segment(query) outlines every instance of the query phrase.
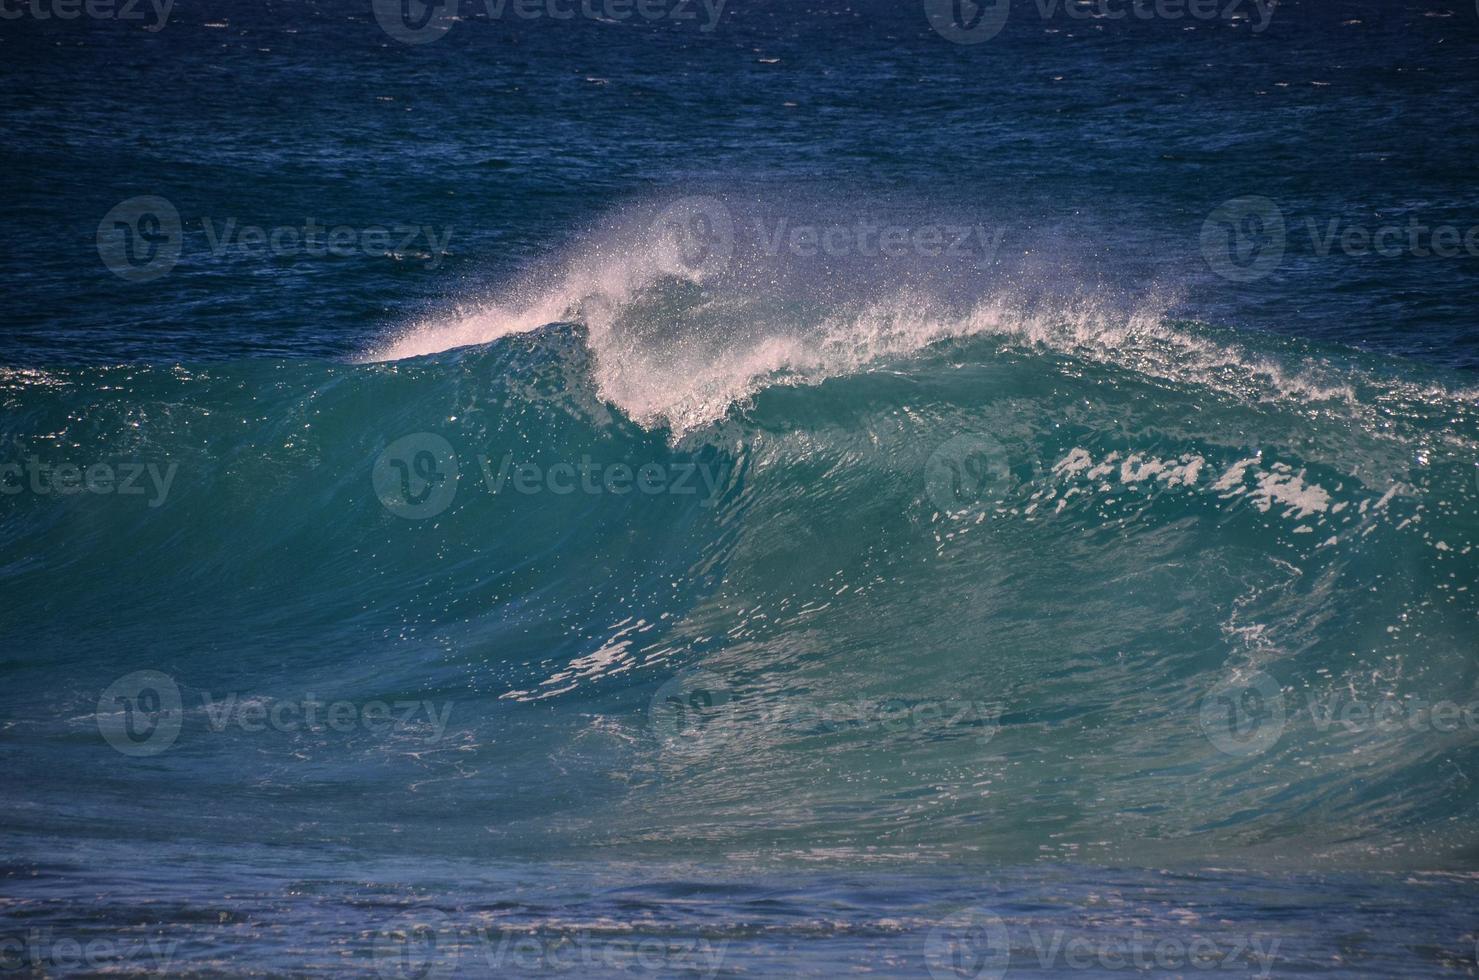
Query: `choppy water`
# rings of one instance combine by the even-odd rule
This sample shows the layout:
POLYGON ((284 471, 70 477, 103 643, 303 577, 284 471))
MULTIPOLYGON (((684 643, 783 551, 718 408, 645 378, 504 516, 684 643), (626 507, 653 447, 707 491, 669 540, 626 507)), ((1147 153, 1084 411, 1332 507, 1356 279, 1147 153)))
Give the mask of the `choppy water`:
POLYGON ((91 19, 0 21, 8 137, 5 356, 0 358, 0 759, 0 968, 43 975, 87 973, 481 975, 488 973, 997 976, 1007 973, 1474 974, 1478 745, 1479 382, 1475 380, 1473 139, 1456 126, 1473 106, 1479 15, 1460 4, 1302 5, 1201 23, 1049 17, 1015 4, 999 37, 960 46, 932 28, 923 5, 729 6, 717 26, 464 18, 433 43, 402 45, 359 7, 181 5, 161 31, 91 19), (1336 244, 1350 227, 1386 236, 1389 255, 1336 244), (1415 228, 1456 228, 1458 255, 1420 254, 1443 241, 1415 228), (347 243, 322 253, 305 241, 308 220, 347 243))

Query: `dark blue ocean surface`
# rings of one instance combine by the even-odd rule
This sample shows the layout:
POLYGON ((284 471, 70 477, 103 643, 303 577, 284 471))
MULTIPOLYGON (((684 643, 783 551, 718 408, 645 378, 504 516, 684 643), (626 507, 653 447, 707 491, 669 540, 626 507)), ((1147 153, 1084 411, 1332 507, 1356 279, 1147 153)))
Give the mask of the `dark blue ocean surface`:
POLYGON ((258 3, 0 0, 5 216, 0 426, 0 974, 752 976, 1479 974, 1479 192, 1476 188, 1479 12, 1471 3, 1212 0, 796 3, 720 0, 258 3))
POLYGON ((161 31, 152 7, 138 6, 139 20, 6 20, 1 38, 5 84, 8 363, 349 354, 406 319, 459 301, 572 244, 603 214, 643 194, 674 198, 716 186, 768 200, 780 189, 837 196, 833 220, 866 218, 885 195, 908 195, 919 207, 912 224, 948 221, 962 203, 1005 234, 1002 255, 1033 247, 1043 275, 1142 288, 1154 282, 1180 293, 1187 317, 1223 326, 1313 337, 1471 368, 1479 361, 1472 306, 1479 256, 1431 257, 1431 230, 1409 242, 1408 223, 1467 231, 1475 225, 1474 140, 1468 125, 1479 80, 1479 16, 1469 3, 1280 3, 1262 18, 1252 1, 1219 0, 1216 19, 1042 16, 1037 3, 1015 3, 1000 34, 980 44, 955 44, 931 28, 925 3, 729 3, 715 27, 695 0, 695 21, 493 18, 476 6, 433 43, 401 44, 379 27, 369 3, 200 4, 179 0, 161 31), (97 224, 114 205, 138 195, 163 196, 177 208, 184 231, 180 263, 167 277, 137 286, 111 275, 96 255, 97 224), (1253 284, 1212 275, 1198 242, 1203 221, 1223 202, 1252 194, 1277 203, 1289 230, 1284 260, 1253 284), (310 220, 356 229, 403 224, 453 233, 439 264, 428 258, 424 231, 412 246, 335 257, 213 242, 206 227, 302 228, 310 220), (1324 247, 1333 221, 1338 232, 1402 227, 1387 256, 1324 247))

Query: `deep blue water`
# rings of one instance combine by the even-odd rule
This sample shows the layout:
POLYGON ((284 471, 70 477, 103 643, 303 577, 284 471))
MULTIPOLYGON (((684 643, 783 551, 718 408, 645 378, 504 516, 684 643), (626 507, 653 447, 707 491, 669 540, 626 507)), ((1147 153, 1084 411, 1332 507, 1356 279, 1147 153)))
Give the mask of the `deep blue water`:
POLYGON ((5 217, 0 416, 0 971, 20 974, 837 976, 1479 974, 1479 317, 1479 193, 1475 185, 1479 7, 1437 2, 1010 3, 654 3, 448 11, 381 3, 138 4, 121 17, 63 16, 67 0, 0 0, 5 217))

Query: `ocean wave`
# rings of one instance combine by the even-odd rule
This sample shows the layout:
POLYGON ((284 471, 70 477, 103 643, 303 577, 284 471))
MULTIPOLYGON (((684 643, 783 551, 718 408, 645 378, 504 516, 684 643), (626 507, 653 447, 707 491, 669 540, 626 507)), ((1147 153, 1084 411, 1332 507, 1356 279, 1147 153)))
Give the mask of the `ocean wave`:
MULTIPOLYGON (((1009 860, 1438 863, 1473 854, 1475 732, 1464 719, 1475 699, 1476 417, 1471 393, 1448 377, 1399 363, 1173 320, 1161 303, 997 293, 951 314, 919 284, 848 303, 791 289, 755 294, 726 285, 743 270, 676 276, 661 255, 627 248, 533 296, 414 326, 362 364, 296 362, 7 371, 0 377, 11 478, 42 481, 8 495, 4 536, 12 554, 86 556, 5 565, 8 668, 33 678, 47 709, 13 730, 64 745, 90 722, 98 694, 70 682, 74 668, 167 672, 187 700, 223 690, 250 692, 254 705, 305 695, 454 705, 445 740, 337 744, 298 733, 231 771, 312 803, 313 786, 275 780, 290 755, 370 791, 415 797, 401 817, 440 846, 536 853, 677 851, 1009 860), (57 465, 102 465, 109 483, 56 482, 57 465), (55 636, 60 601, 87 575, 87 606, 64 610, 72 631, 55 636), (246 637, 220 657, 222 622, 246 637), (122 493, 129 465, 148 494, 122 493), (46 663, 24 653, 46 632, 46 663)), ((208 727, 209 712, 184 712, 182 740, 208 727)), ((202 739, 198 752, 234 752, 236 741, 202 739)))

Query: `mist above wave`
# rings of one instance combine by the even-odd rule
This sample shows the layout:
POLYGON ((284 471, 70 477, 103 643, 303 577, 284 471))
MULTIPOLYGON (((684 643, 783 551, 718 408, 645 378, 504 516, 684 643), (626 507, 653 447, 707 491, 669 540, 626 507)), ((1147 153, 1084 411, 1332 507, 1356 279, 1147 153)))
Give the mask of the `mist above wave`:
POLYGON ((366 360, 391 361, 481 344, 564 321, 586 327, 599 394, 646 428, 668 427, 676 437, 720 419, 770 384, 808 384, 865 371, 954 338, 995 337, 1008 344, 1251 402, 1279 402, 1340 412, 1380 432, 1395 415, 1470 413, 1477 394, 1397 373, 1377 377, 1355 359, 1310 350, 1270 337, 1237 337, 1187 322, 1175 278, 1135 287, 1108 283, 1081 243, 1040 228, 1030 233, 957 208, 943 221, 913 205, 797 201, 756 203, 731 197, 686 197, 673 201, 632 205, 576 237, 570 249, 528 270, 521 281, 406 325, 367 354, 366 360))

